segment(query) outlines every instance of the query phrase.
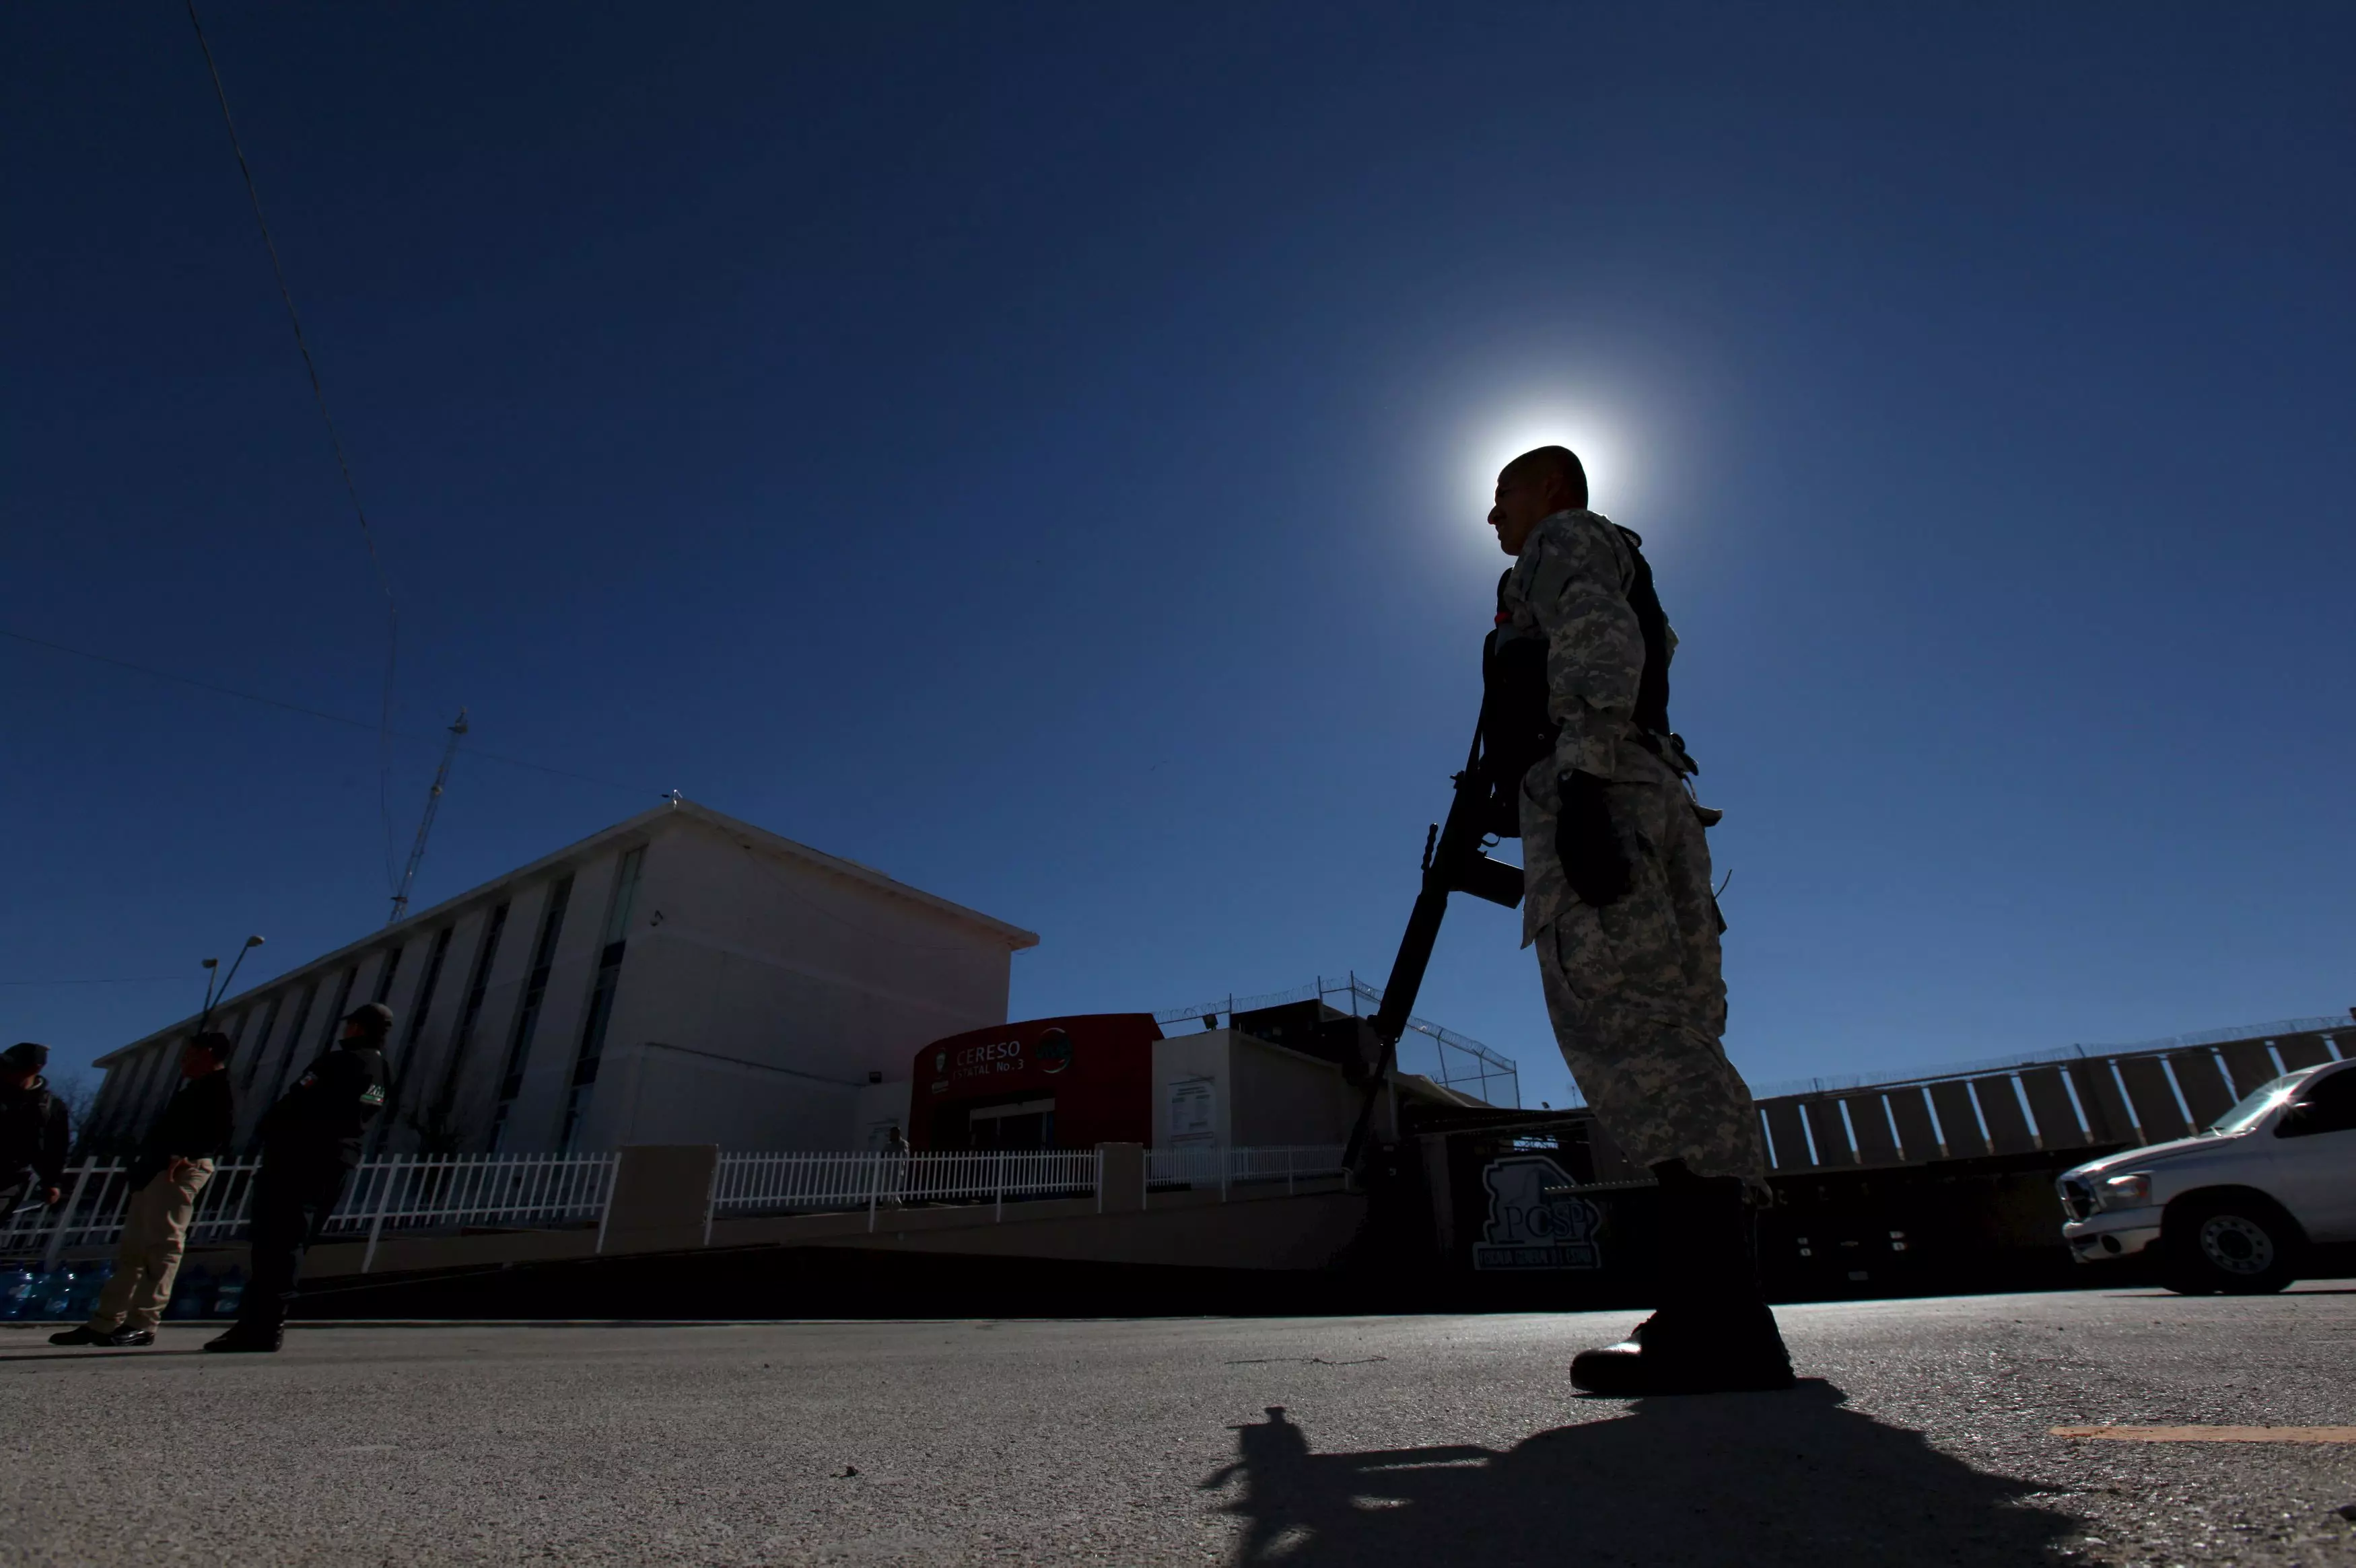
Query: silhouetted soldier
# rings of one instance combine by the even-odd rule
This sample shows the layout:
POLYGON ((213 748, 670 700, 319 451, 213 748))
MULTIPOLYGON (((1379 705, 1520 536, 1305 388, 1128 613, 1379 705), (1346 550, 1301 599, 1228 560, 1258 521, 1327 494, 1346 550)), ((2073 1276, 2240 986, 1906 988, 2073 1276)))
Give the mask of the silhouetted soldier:
POLYGON ((1525 945, 1536 945, 1547 1008, 1563 1057, 1606 1134, 1659 1179, 1662 1268, 1657 1309, 1628 1342, 1579 1355, 1572 1380, 1592 1392, 1621 1394, 1790 1388, 1791 1365, 1758 1282, 1749 1200, 1767 1188, 1752 1096, 1722 1049, 1725 1011, 1718 913, 1704 830, 1719 815, 1697 804, 1686 781, 1698 770, 1668 724, 1668 667, 1676 641, 1662 613, 1637 536, 1589 509, 1585 471, 1569 449, 1547 446, 1520 455, 1501 473, 1489 521, 1515 562, 1501 586, 1496 667, 1540 659, 1545 710, 1522 721, 1553 736, 1551 750, 1521 780, 1519 818, 1526 869, 1525 945))
POLYGON ((260 1125, 263 1159, 255 1184, 251 1214, 252 1274, 236 1326, 205 1346, 213 1351, 274 1351, 280 1348, 304 1253, 332 1213, 360 1156, 363 1134, 385 1104, 389 1077, 382 1049, 394 1019, 390 1008, 371 1002, 346 1017, 341 1037, 266 1114, 260 1125))

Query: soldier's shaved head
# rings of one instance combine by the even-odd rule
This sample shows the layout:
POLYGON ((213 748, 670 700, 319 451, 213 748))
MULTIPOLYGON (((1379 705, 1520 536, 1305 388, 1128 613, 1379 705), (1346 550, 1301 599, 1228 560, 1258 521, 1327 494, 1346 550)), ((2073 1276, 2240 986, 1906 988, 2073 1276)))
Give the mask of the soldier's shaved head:
POLYGON ((1588 480, 1581 461, 1569 448, 1559 445, 1547 445, 1526 452, 1511 461, 1501 474, 1501 479, 1507 475, 1545 483, 1548 479, 1557 480, 1563 485, 1569 507, 1586 507, 1589 496, 1588 480))
POLYGON ((1531 450, 1512 460, 1498 475, 1494 506, 1486 520, 1497 529, 1500 546, 1507 555, 1517 556, 1538 522, 1558 512, 1586 507, 1589 491, 1584 469, 1578 457, 1565 446, 1552 445, 1531 450))

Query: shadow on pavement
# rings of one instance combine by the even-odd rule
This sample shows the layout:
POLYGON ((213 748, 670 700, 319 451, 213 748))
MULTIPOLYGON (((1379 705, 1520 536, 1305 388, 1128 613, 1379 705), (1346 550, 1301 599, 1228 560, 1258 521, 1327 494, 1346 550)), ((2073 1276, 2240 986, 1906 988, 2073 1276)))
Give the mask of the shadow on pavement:
POLYGON ((1642 1400, 1624 1416, 1543 1431, 1505 1452, 1474 1445, 1319 1455, 1282 1407, 1269 1407, 1268 1422, 1238 1427, 1238 1458, 1201 1485, 1239 1488, 1227 1510, 1250 1521, 1236 1562, 1305 1565, 1462 1563, 1490 1568, 1546 1564, 1755 1564, 1937 1563, 1966 1568, 2011 1568, 2062 1560, 2051 1549, 2074 1525, 2060 1514, 2019 1505, 2031 1484, 1977 1471, 1931 1448, 1919 1435, 1842 1408, 1842 1392, 1814 1379, 1792 1393, 1642 1400))

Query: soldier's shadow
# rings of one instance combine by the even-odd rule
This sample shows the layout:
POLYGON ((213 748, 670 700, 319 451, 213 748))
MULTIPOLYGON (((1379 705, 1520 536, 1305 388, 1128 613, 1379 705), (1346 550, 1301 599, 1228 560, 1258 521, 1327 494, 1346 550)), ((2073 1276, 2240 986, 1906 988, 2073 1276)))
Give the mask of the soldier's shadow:
POLYGON ((1920 1435, 1844 1409, 1841 1391, 1812 1379, 1792 1393, 1640 1400, 1626 1415, 1543 1431, 1504 1451, 1467 1445, 1320 1455, 1281 1406, 1238 1430, 1238 1458, 1201 1484, 1206 1489, 1237 1488, 1227 1510, 1249 1520, 1237 1563, 1308 1565, 1461 1563, 1490 1568, 1582 1564, 1837 1567, 1851 1563, 1933 1563, 1965 1568, 2002 1568, 2063 1561, 2052 1548, 2074 1525, 2063 1515, 2020 1504, 2031 1484, 1977 1471, 1930 1447, 1920 1435))

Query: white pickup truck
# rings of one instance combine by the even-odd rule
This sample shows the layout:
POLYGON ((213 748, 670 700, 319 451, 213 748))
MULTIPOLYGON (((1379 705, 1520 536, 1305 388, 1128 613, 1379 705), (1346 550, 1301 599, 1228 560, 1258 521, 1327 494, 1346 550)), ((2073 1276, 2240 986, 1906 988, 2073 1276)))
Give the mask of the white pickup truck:
POLYGON ((2075 1260, 2092 1262, 2139 1253, 2157 1245, 2164 1283, 2178 1292, 2253 1294, 2278 1291, 2308 1270, 2318 1246, 2356 1242, 2356 1061, 2342 1061, 2288 1073, 2260 1087, 2196 1136, 2117 1153, 2065 1171, 2057 1183, 2068 1218, 2062 1232, 2075 1260))

